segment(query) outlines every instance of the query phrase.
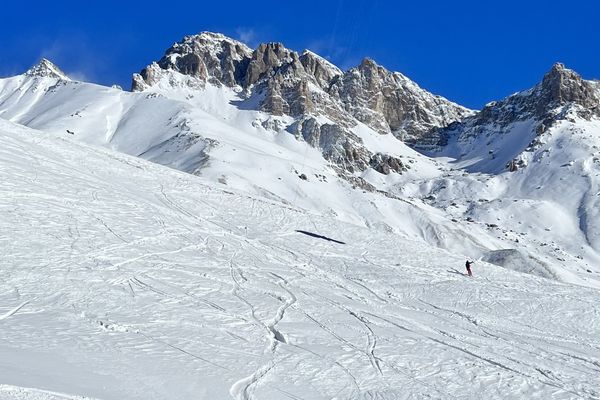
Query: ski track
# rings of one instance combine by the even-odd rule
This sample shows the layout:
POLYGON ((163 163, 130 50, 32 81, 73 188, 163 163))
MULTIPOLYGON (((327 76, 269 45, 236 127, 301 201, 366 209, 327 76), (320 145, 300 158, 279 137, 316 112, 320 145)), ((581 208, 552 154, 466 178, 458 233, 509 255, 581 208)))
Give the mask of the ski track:
POLYGON ((0 321, 5 320, 14 315, 26 305, 31 301, 25 301, 11 310, 2 315, 0 315, 0 321))
POLYGON ((0 152, 0 163, 10 160, 13 169, 0 168, 0 228, 13 234, 12 241, 0 240, 0 252, 3 256, 0 302, 7 311, 0 318, 0 385, 0 400, 17 387, 39 387, 12 396, 19 400, 79 398, 59 393, 78 393, 82 399, 236 399, 399 399, 422 398, 457 399, 600 399, 600 293, 595 289, 559 283, 481 263, 473 280, 452 272, 463 265, 464 257, 429 247, 420 242, 314 215, 268 200, 214 187, 199 178, 120 156, 109 161, 103 152, 67 141, 57 143, 48 136, 36 137, 28 132, 6 133, 0 152), (311 225, 320 235, 344 239, 345 247, 292 232, 311 225), (35 303, 36 313, 18 314, 26 305, 35 303), (44 140, 39 148, 31 141, 44 140), (41 395, 43 389, 56 394, 41 395))

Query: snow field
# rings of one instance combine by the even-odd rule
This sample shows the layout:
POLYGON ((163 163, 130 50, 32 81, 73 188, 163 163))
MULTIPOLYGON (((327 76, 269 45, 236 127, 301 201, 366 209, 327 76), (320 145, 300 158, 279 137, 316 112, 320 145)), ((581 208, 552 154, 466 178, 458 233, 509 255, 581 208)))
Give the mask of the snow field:
POLYGON ((482 262, 475 263, 473 280, 463 275, 464 256, 427 245, 423 240, 366 228, 228 187, 121 154, 25 128, 0 120, 0 216, 1 236, 2 274, 0 285, 0 399, 124 399, 348 399, 410 399, 414 398, 467 399, 592 399, 600 397, 599 291, 522 274, 482 262), (302 234, 297 229, 345 242, 341 244, 302 234))

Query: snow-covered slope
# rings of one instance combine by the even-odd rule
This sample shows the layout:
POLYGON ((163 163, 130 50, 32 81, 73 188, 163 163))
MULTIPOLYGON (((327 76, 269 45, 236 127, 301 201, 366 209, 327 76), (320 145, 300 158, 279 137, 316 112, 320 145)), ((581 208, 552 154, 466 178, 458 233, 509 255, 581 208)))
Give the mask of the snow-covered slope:
MULTIPOLYGON (((504 248, 495 238, 488 239, 454 223, 441 212, 416 199, 394 199, 395 189, 414 179, 438 176, 445 167, 411 149, 391 135, 380 135, 360 122, 351 130, 352 142, 360 145, 360 155, 386 154, 400 161, 398 173, 383 174, 370 167, 363 171, 345 169, 325 158, 318 144, 336 137, 330 150, 334 152, 346 140, 345 136, 322 134, 315 147, 306 141, 311 139, 284 129, 285 124, 294 122, 288 117, 277 117, 263 112, 245 109, 238 104, 244 99, 232 88, 207 84, 204 88, 175 85, 149 92, 131 93, 86 83, 25 74, 20 76, 0 80, 0 116, 30 127, 112 149, 205 177, 215 183, 336 217, 344 221, 403 234, 409 237, 428 237, 434 245, 465 253, 476 252, 484 248, 504 248)), ((391 159, 383 159, 379 165, 384 167, 391 159)))
POLYGON ((418 184, 421 195, 427 197, 432 206, 446 210, 458 220, 470 219, 468 224, 484 227, 494 236, 503 237, 513 242, 512 251, 484 253, 483 257, 516 269, 583 283, 593 280, 598 281, 600 269, 600 86, 597 82, 583 80, 579 75, 557 63, 535 87, 490 104, 478 114, 439 132, 443 146, 427 153, 441 161, 445 156, 456 171, 449 171, 445 176, 418 184))
MULTIPOLYGON (((0 119, 0 212, 2 271, 0 282, 0 399, 93 399, 412 399, 416 398, 465 399, 592 399, 600 397, 599 291, 514 272, 483 262, 476 263, 474 280, 462 275, 463 256, 430 247, 427 243, 347 223, 216 184, 211 181, 111 151, 82 144, 70 136, 58 136, 28 129, 0 119)), ((410 224, 414 216, 402 216, 410 224)))
MULTIPOLYGON (((511 269, 590 286, 600 286, 596 181, 596 143, 588 139, 596 135, 597 123, 585 120, 576 112, 568 122, 568 112, 552 112, 580 98, 577 111, 591 108, 576 88, 584 85, 564 67, 555 67, 539 87, 508 98, 434 136, 446 138, 446 146, 431 158, 416 152, 391 135, 381 135, 358 121, 355 127, 339 130, 324 116, 296 120, 291 117, 273 115, 248 107, 248 99, 236 88, 204 82, 201 86, 190 85, 189 76, 173 71, 144 92, 131 93, 68 79, 46 60, 25 75, 0 80, 0 116, 27 126, 109 148, 202 176, 216 184, 330 216, 346 222, 426 240, 430 245, 475 258, 487 259, 511 269), (506 163, 517 158, 541 160, 553 153, 550 159, 514 174, 507 172, 506 163), (548 123, 548 115, 562 115, 566 128, 548 123), (579 175, 575 160, 586 156, 579 175), (543 136, 538 135, 541 116, 545 122, 543 136)), ((336 74, 332 66, 315 76, 336 74)))
MULTIPOLYGON (((208 144, 201 136, 185 130, 185 105, 156 95, 127 93, 115 88, 109 88, 92 84, 64 79, 53 74, 27 74, 0 80, 0 116, 36 129, 42 129, 48 132, 73 136, 88 143, 107 146, 132 155, 142 155, 147 152, 152 153, 145 157, 154 161, 157 152, 152 150, 160 148, 171 153, 169 158, 165 159, 165 154, 160 154, 164 163, 192 172, 198 167, 202 159, 201 154, 208 144)), ((31 70, 40 70, 39 65, 31 70)))

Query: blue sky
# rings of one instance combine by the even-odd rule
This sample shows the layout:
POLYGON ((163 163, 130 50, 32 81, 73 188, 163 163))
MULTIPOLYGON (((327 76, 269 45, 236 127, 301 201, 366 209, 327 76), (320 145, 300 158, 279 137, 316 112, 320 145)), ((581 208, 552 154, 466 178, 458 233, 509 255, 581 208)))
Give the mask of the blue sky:
POLYGON ((555 61, 561 61, 587 78, 600 78, 599 24, 600 2, 576 0, 564 1, 513 0, 493 1, 387 1, 381 0, 227 1, 161 2, 143 1, 34 1, 2 4, 3 17, 0 26, 0 77, 21 73, 43 56, 49 58, 74 77, 104 84, 117 83, 129 89, 131 75, 162 55, 165 49, 185 35, 206 30, 221 32, 254 45, 264 41, 281 41, 288 47, 299 51, 308 48, 326 57, 344 69, 357 65, 366 55, 390 69, 402 72, 426 89, 472 108, 479 108, 486 103, 534 85, 555 61))

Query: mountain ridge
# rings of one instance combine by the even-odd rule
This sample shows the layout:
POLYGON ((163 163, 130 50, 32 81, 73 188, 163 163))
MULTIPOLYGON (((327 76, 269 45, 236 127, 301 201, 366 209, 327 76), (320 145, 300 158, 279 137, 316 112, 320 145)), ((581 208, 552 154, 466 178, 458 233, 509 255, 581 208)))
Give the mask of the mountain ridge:
POLYGON ((277 115, 287 115, 297 118, 313 114, 324 115, 340 126, 348 126, 355 119, 366 124, 382 134, 393 133, 398 137, 422 135, 434 127, 441 127, 473 112, 472 111, 426 91, 400 73, 389 71, 366 57, 360 65, 345 72, 328 61, 309 50, 299 53, 285 48, 283 44, 274 42, 260 44, 253 50, 241 43, 220 34, 205 32, 196 35, 186 36, 167 50, 162 58, 133 76, 132 91, 147 90, 163 81, 178 82, 172 75, 179 74, 186 76, 183 84, 198 88, 207 82, 238 88, 249 97, 262 94, 258 109, 277 115))

